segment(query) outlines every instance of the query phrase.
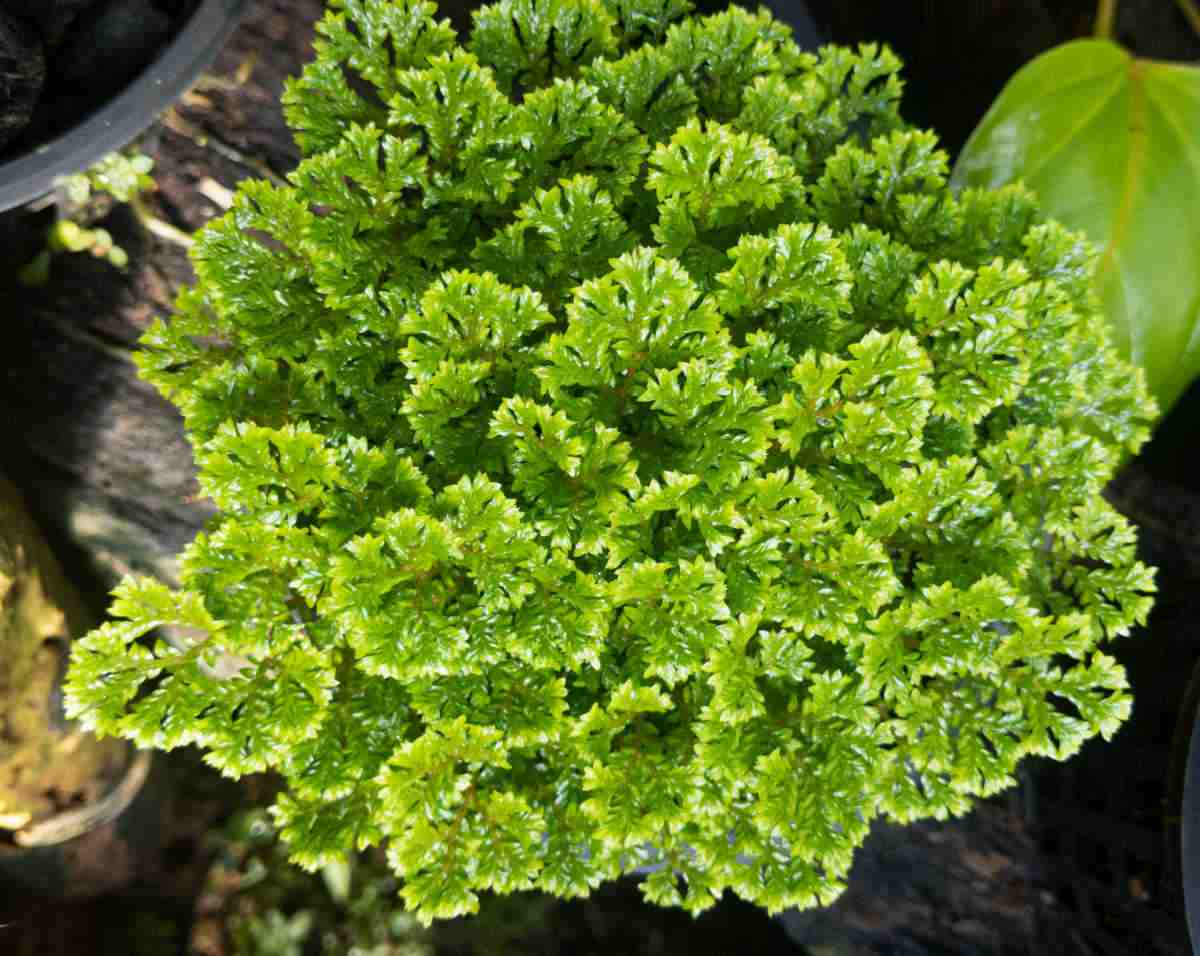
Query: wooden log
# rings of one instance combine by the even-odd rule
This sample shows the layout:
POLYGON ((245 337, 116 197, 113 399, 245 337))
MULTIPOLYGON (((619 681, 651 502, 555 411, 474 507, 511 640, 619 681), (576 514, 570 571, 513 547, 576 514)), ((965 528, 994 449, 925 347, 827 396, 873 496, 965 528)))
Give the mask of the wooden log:
MULTIPOLYGON (((128 349, 62 314, 31 312, 8 317, 10 360, 0 377, 0 398, 9 412, 0 426, 0 437, 12 460, 11 470, 66 561, 93 601, 102 602, 104 593, 128 573, 144 573, 177 582, 176 557, 214 509, 197 500, 192 457, 177 410, 138 378, 128 349)), ((86 313, 107 308, 102 299, 90 295, 77 306, 86 313)), ((99 274, 106 267, 96 260, 80 264, 99 274)), ((103 290, 102 279, 92 289, 103 290)))

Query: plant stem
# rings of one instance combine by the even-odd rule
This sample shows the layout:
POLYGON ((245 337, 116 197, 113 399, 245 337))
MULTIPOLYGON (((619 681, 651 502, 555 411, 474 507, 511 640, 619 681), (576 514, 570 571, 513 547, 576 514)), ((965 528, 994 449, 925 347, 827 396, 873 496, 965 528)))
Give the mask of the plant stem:
POLYGON ((140 195, 135 195, 130 199, 129 204, 135 215, 146 229, 161 238, 185 248, 190 248, 195 243, 191 236, 179 229, 155 216, 140 195))
POLYGON ((1101 39, 1113 40, 1114 26, 1116 16, 1117 0, 1099 0, 1094 29, 1094 37, 1101 39))
POLYGON ((1176 0, 1177 5, 1181 12, 1188 21, 1193 31, 1200 38, 1200 7, 1195 0, 1176 0))

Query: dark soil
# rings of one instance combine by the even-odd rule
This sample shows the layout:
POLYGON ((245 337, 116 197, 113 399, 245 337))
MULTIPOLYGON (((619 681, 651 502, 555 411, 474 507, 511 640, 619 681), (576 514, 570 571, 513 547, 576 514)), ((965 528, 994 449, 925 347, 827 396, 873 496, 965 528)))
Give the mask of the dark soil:
POLYGON ((44 86, 45 76, 45 55, 33 30, 21 21, 0 9, 0 148, 21 134, 32 118, 44 86))
MULTIPOLYGON (((1161 567, 1159 602, 1149 628, 1109 649, 1128 664, 1136 703, 1133 718, 1111 743, 1094 741, 1066 766, 1038 760, 1023 769, 1021 788, 986 803, 963 821, 877 829, 856 863, 849 892, 826 914, 794 920, 791 929, 817 953, 870 954, 1182 954, 1188 951, 1179 892, 1177 758, 1192 716, 1179 714, 1197 661, 1200 500, 1190 488, 1170 486, 1138 464, 1112 486, 1113 500, 1142 526, 1144 556, 1161 567)), ((4 264, 22 264, 38 251, 50 210, 0 218, 0 294, 7 334, 0 366, 0 435, 7 472, 18 481, 69 566, 102 609, 105 591, 127 567, 158 569, 201 526, 208 512, 197 502, 189 455, 175 410, 135 378, 129 352, 151 318, 169 314, 174 295, 192 276, 183 248, 145 231, 127 209, 118 208, 102 223, 131 254, 127 273, 84 255, 55 257, 50 283, 36 290, 18 287, 4 264), (120 534, 86 523, 98 514, 111 517, 120 534)), ((141 147, 155 159, 153 212, 188 233, 222 212, 225 192, 246 177, 284 176, 300 158, 279 111, 282 82, 307 60, 321 0, 258 0, 208 76, 152 128, 141 147)), ((92 902, 69 902, 0 890, 0 953, 64 956, 184 953, 209 856, 204 837, 241 804, 263 796, 262 781, 230 785, 185 750, 162 762, 170 794, 157 816, 165 836, 129 890, 92 902)), ((882 34, 909 60, 909 118, 932 124, 956 148, 1011 72, 1040 49, 1087 29, 1086 5, 991 0, 983 4, 837 4, 829 0, 812 6, 836 39, 853 42, 882 34)), ((644 906, 630 880, 579 903, 545 902, 535 927, 502 951, 516 955, 804 953, 765 913, 729 898, 701 921, 644 906)), ((440 953, 461 956, 484 953, 465 919, 441 932, 440 953)), ((462 5, 452 12, 458 25, 468 22, 462 5)))

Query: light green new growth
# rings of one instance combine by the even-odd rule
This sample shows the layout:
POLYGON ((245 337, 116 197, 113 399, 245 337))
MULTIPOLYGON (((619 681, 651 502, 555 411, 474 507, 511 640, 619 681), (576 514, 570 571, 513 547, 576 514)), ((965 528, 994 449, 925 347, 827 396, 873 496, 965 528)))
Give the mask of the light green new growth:
POLYGON ((137 205, 139 193, 155 188, 150 174, 154 160, 140 152, 114 152, 102 158, 85 171, 65 177, 58 182, 59 216, 46 232, 46 246, 18 272, 18 278, 24 284, 34 286, 45 284, 49 279, 53 254, 61 252, 90 252, 94 257, 106 259, 113 266, 123 269, 128 265, 129 254, 115 242, 107 229, 85 226, 84 207, 92 196, 106 194, 117 202, 137 205))
POLYGON ((61 185, 70 201, 79 204, 84 203, 93 192, 109 193, 117 202, 128 203, 142 191, 153 188, 154 184, 150 176, 154 163, 150 157, 139 152, 126 153, 114 152, 102 158, 86 171, 63 178, 61 185))
POLYGON ((1131 709, 1122 667, 1096 648, 1147 617, 1153 574, 1135 559, 1133 530, 1099 495, 1120 459, 1143 443, 1153 411, 1140 374, 1113 354, 1089 290, 1092 255, 1080 238, 1042 220, 1022 189, 951 194, 936 139, 901 122, 896 58, 878 46, 800 53, 784 25, 740 9, 689 20, 685 0, 504 0, 479 11, 465 48, 420 0, 341 0, 321 23, 316 59, 287 90, 285 109, 306 157, 284 188, 245 183, 230 213, 205 229, 192 252, 199 281, 146 336, 142 372, 182 409, 218 519, 184 553, 182 591, 139 577, 118 587, 112 621, 75 646, 67 709, 93 729, 164 749, 194 742, 228 775, 276 769, 289 783, 274 812, 298 862, 312 869, 384 840, 407 902, 424 920, 472 911, 478 890, 578 895, 647 863, 666 863, 642 884, 648 900, 702 911, 727 889, 772 911, 832 901, 873 818, 947 817, 1012 784, 1015 764, 1028 753, 1067 758, 1095 733, 1110 737, 1131 709), (190 629, 195 643, 174 648, 152 634, 163 624, 190 629), (246 663, 223 680, 209 666, 229 654, 246 663))

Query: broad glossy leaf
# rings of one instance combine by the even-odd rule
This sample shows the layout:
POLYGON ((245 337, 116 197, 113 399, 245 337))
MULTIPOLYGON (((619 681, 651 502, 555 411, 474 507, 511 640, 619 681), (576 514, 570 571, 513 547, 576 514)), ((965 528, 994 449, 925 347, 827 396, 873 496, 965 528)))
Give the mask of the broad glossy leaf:
POLYGON ((1083 230, 1102 251, 1095 282, 1119 349, 1147 372, 1150 387, 1165 412, 1200 371, 1200 68, 1184 64, 1140 59, 1107 40, 1079 40, 1050 50, 1021 69, 1009 82, 966 144, 954 170, 953 185, 995 187, 1020 179, 1037 192, 1044 212, 1070 227, 1083 230))

